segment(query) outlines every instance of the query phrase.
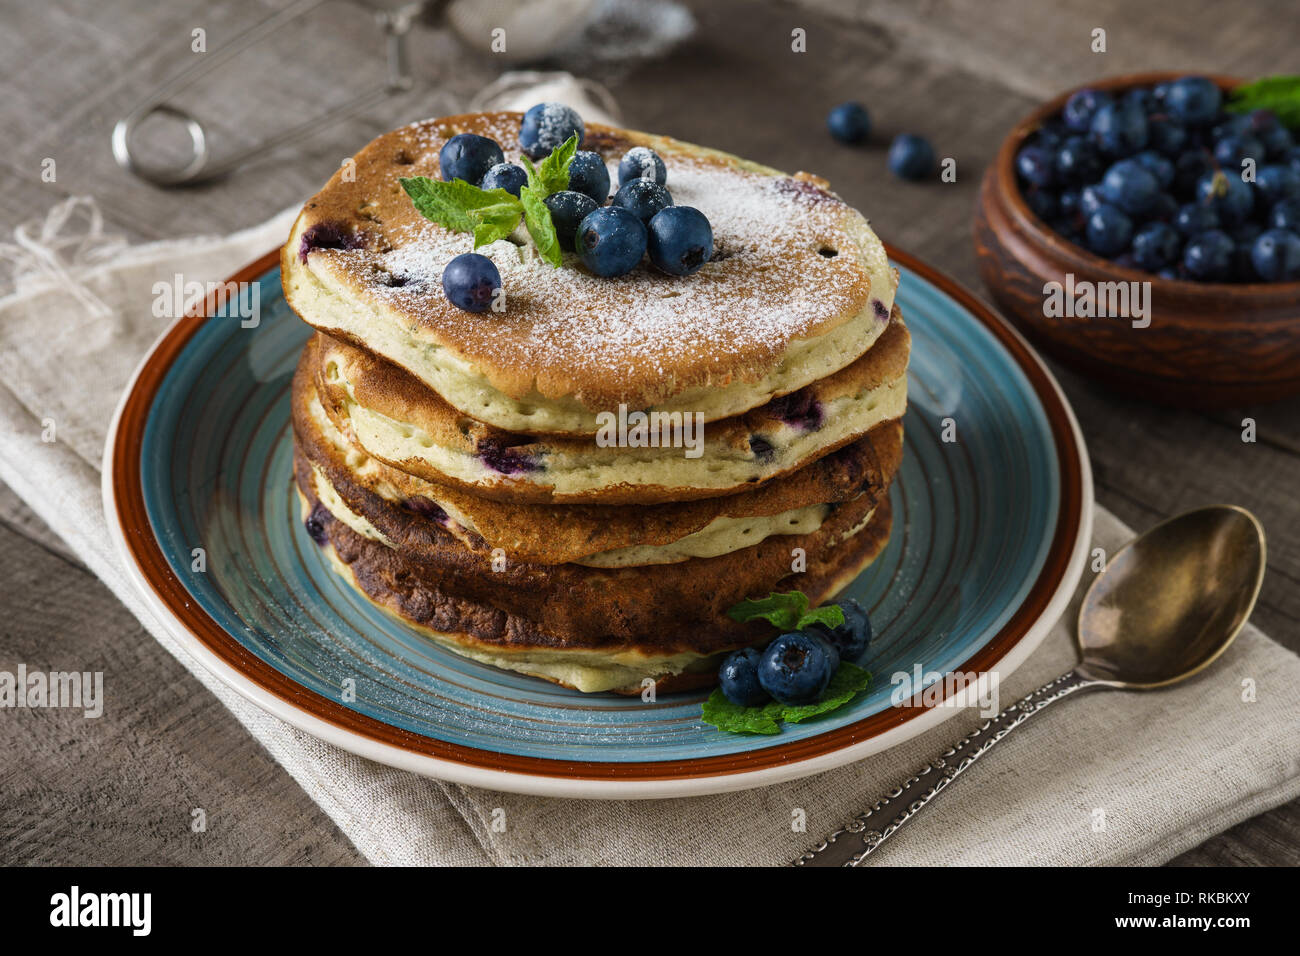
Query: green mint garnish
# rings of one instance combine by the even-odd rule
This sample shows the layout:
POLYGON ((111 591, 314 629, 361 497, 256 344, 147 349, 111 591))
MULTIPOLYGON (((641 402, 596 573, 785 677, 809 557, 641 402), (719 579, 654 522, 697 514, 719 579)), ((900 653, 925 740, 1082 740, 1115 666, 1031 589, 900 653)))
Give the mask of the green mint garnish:
POLYGON ((542 197, 530 186, 526 185, 521 188, 520 200, 523 207, 525 225, 541 257, 556 267, 561 265, 561 251, 550 210, 545 204, 542 197))
POLYGON ((1284 125, 1293 129, 1300 129, 1300 75, 1268 77, 1239 87, 1230 93, 1225 108, 1228 112, 1245 113, 1260 109, 1273 111, 1284 125))
POLYGON ((569 166, 577 151, 578 140, 576 134, 553 151, 537 166, 522 156, 528 180, 518 199, 503 189, 484 190, 463 180, 441 181, 422 176, 403 178, 399 180, 416 209, 426 218, 455 232, 471 232, 474 237, 474 249, 505 238, 513 232, 522 218, 529 234, 543 259, 557 268, 562 263, 561 253, 551 214, 543 202, 550 194, 569 188, 569 166))
POLYGON ((733 733, 776 734, 780 729, 780 722, 799 723, 822 716, 845 705, 870 684, 871 674, 855 664, 842 662, 830 681, 826 690, 818 700, 805 705, 785 705, 775 701, 759 706, 745 707, 737 705, 728 700, 720 689, 715 689, 703 705, 702 720, 720 730, 733 733))
POLYGON ((810 610, 808 597, 798 590, 785 593, 774 593, 763 599, 740 601, 726 612, 732 620, 742 623, 758 619, 766 620, 783 632, 798 631, 817 622, 833 628, 844 624, 843 610, 838 605, 827 605, 810 610))

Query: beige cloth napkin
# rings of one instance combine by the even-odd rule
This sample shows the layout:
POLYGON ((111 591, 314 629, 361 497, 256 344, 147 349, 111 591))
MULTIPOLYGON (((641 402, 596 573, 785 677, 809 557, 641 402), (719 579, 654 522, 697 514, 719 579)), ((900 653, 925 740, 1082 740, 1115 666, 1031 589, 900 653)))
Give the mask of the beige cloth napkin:
MULTIPOLYGON (((167 322, 151 315, 154 281, 219 280, 283 241, 293 211, 235 235, 127 247, 105 234, 93 200, 79 199, 60 205, 45 222, 20 227, 0 255, 17 264, 17 289, 0 303, 0 477, 31 505, 131 609, 160 644, 193 672, 328 813, 369 860, 382 864, 772 864, 786 862, 927 761, 978 720, 967 712, 888 752, 816 777, 749 792, 656 802, 559 800, 505 794, 433 781, 364 760, 299 732, 245 702, 190 658, 144 609, 110 545, 100 500, 99 470, 106 425, 131 371, 167 322), (55 424, 57 442, 41 441, 43 422, 55 424), (801 809, 807 832, 791 827, 801 809)), ((920 820, 883 847, 874 860, 895 864, 1152 864, 1164 861, 1237 822, 1300 795, 1300 660, 1249 625, 1225 657, 1201 677, 1174 689, 1147 694, 1088 693, 1058 705, 990 753, 920 820)), ((1069 668, 1073 657, 1068 629, 1063 623, 1002 687, 1004 704, 1069 668)), ((1094 543, 1110 551, 1132 536, 1129 530, 1099 507, 1094 543)))

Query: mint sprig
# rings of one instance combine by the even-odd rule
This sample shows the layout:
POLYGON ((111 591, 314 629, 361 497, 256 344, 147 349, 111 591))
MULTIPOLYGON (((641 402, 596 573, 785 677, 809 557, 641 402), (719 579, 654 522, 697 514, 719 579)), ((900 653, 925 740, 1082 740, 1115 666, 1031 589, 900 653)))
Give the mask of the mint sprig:
POLYGON ((831 628, 845 624, 842 609, 836 605, 827 605, 809 610, 809 598, 799 590, 785 593, 772 593, 765 599, 740 601, 725 612, 731 619, 741 623, 759 619, 765 620, 784 632, 801 630, 815 623, 819 623, 831 628))
POLYGON ((1225 109, 1234 113, 1246 113, 1260 109, 1271 110, 1286 127, 1300 130, 1300 75, 1280 75, 1265 78, 1238 87, 1229 94, 1225 109))
POLYGON ((799 723, 820 717, 845 705, 870 684, 872 674, 850 662, 841 662, 822 696, 812 703, 801 705, 787 705, 772 701, 762 705, 746 707, 735 704, 726 698, 720 689, 715 689, 702 706, 702 720, 725 732, 772 735, 780 732, 780 722, 799 723))
POLYGON ((544 201, 550 194, 569 188, 569 167, 577 151, 578 140, 576 134, 553 151, 537 167, 526 157, 522 157, 528 181, 518 198, 503 189, 484 190, 463 180, 441 181, 422 176, 403 178, 399 181, 415 207, 424 217, 452 231, 473 233, 475 249, 508 236, 516 229, 522 219, 542 258, 555 267, 562 265, 561 253, 552 217, 544 201))

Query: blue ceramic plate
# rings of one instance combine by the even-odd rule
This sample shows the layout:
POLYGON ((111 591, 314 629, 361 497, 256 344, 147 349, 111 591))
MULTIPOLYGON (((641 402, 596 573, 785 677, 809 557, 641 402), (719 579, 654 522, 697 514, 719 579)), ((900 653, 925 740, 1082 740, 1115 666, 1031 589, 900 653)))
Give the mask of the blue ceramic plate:
POLYGON ((1090 529, 1092 497, 1086 455, 1072 415, 1053 380, 1021 339, 970 295, 910 257, 890 250, 903 275, 897 296, 913 340, 903 466, 891 489, 895 530, 884 554, 846 590, 869 607, 876 634, 864 664, 877 678, 856 701, 824 718, 763 738, 722 733, 700 722, 701 693, 662 696, 652 703, 610 695, 586 695, 466 660, 426 641, 361 598, 331 571, 303 529, 291 483, 289 380, 309 330, 284 304, 273 254, 232 279, 259 283, 260 322, 246 329, 232 308, 183 319, 161 338, 122 401, 106 453, 105 504, 126 561, 149 605, 184 645, 236 689, 287 721, 351 751, 421 773, 499 789, 573 796, 642 797, 692 794, 755 786, 827 769, 895 744, 957 711, 892 707, 890 675, 915 670, 1009 673, 1059 618, 1081 572, 1090 529))

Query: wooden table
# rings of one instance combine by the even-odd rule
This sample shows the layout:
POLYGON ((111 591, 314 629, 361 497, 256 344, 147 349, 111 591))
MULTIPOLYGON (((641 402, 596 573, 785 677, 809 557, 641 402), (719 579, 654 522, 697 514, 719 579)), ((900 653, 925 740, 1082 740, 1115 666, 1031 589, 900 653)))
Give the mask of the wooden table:
MULTIPOLYGON (((698 35, 666 60, 590 67, 617 95, 629 124, 726 149, 784 169, 817 171, 870 216, 880 234, 979 289, 970 234, 971 212, 980 175, 1005 131, 1040 98, 1098 75, 1150 68, 1192 69, 1250 76, 1293 70, 1300 14, 1269 3, 1174 2, 964 3, 959 0, 817 0, 773 5, 697 0, 698 35), (901 129, 925 134, 959 165, 954 184, 906 185, 886 175, 884 142, 901 129), (821 126, 828 107, 850 97, 869 104, 876 129, 871 147, 852 150, 833 143, 821 126), (1107 30, 1107 53, 1091 53, 1091 30, 1107 30), (794 28, 806 30, 807 53, 791 52, 794 28)), ((214 698, 173 661, 11 492, 0 490, 0 655, 33 668, 94 659, 113 689, 113 705, 95 725, 58 711, 29 711, 0 724, 0 861, 58 863, 363 863, 340 832, 214 698), (200 805, 209 812, 207 833, 190 832, 190 810, 200 805)), ((5 139, 0 220, 11 225, 39 216, 65 195, 93 194, 113 225, 134 241, 226 231, 253 224, 313 193, 344 157, 387 128, 430 113, 434 86, 464 101, 505 68, 498 58, 468 53, 445 33, 419 28, 412 60, 425 85, 341 126, 323 130, 305 147, 206 187, 167 193, 119 172, 108 149, 111 124, 149 90, 191 59, 191 30, 206 29, 209 50, 284 3, 249 0, 149 4, 115 0, 50 0, 9 9, 1 38, 0 123, 5 139), (57 182, 40 179, 43 158, 57 159, 57 182)), ((1204 414, 1170 411, 1124 400, 1057 367, 1087 437, 1099 501, 1137 529, 1195 505, 1228 500, 1255 510, 1269 534, 1269 570, 1253 621, 1293 651, 1300 645, 1300 401, 1204 414), (1242 444, 1239 423, 1247 414, 1258 421, 1258 442, 1242 444)), ((278 125, 305 118, 383 75, 378 35, 361 8, 332 2, 298 30, 268 40, 180 100, 208 119, 218 150, 253 142, 278 125)), ((1299 801, 1251 819, 1177 859, 1178 864, 1300 864, 1299 801)))

